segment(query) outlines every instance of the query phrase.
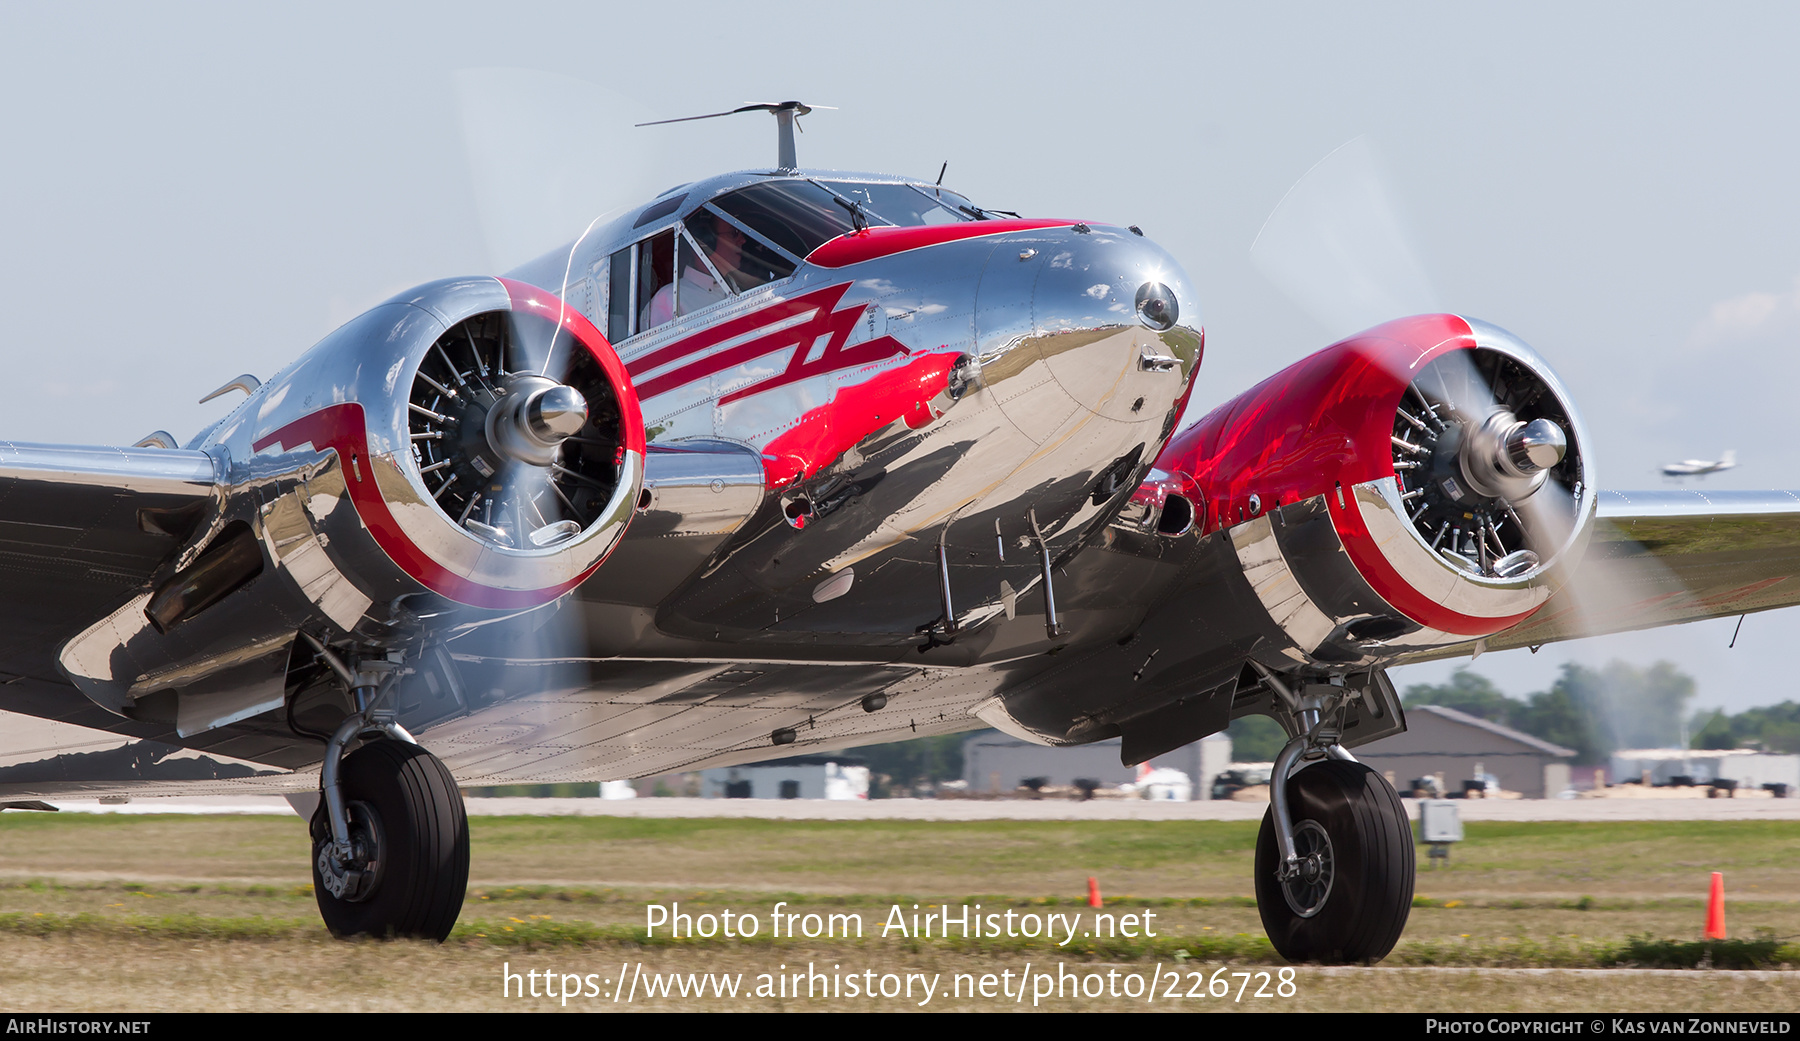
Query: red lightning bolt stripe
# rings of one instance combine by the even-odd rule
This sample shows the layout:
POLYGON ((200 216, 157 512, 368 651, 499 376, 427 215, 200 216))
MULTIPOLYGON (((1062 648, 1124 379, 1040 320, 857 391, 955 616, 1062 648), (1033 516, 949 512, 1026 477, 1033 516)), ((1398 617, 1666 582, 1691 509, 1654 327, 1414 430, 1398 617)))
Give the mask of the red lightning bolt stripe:
POLYGON ((767 333, 637 384, 638 397, 645 400, 782 350, 794 349, 793 357, 782 372, 721 396, 720 405, 813 376, 910 353, 898 340, 885 335, 848 348, 844 344, 867 308, 866 304, 833 311, 851 284, 847 282, 789 299, 713 327, 635 359, 627 367, 633 377, 809 311, 813 317, 799 324, 767 333), (826 337, 826 347, 818 358, 807 361, 813 343, 826 337))

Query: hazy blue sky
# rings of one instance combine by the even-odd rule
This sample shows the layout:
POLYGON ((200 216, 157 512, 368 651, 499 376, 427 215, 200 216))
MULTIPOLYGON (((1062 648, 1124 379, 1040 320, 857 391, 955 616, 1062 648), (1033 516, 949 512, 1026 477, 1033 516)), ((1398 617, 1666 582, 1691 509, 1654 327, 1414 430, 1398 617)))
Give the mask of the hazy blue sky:
MULTIPOLYGON (((1800 6, 1533 5, 684 4, 314 4, 292 11, 260 5, 1 5, 0 296, 6 310, 0 436, 35 441, 128 443, 159 427, 184 439, 230 403, 195 406, 196 397, 242 371, 267 376, 340 322, 402 287, 440 276, 492 269, 457 116, 457 70, 505 66, 557 73, 627 95, 640 111, 668 117, 795 97, 840 108, 808 117, 799 145, 803 165, 929 174, 996 208, 1139 225, 1183 261, 1200 290, 1209 348, 1196 403, 1212 406, 1330 338, 1250 266, 1248 250, 1264 220, 1302 173, 1346 140, 1366 134, 1445 308, 1488 319, 1531 341, 1564 375, 1593 432, 1604 486, 1656 487, 1658 463, 1735 448, 1743 465, 1707 487, 1800 487, 1800 453, 1790 401, 1800 368, 1800 136, 1796 135, 1800 6)), ((579 88, 546 111, 526 112, 493 142, 516 171, 541 160, 565 202, 591 189, 595 206, 575 206, 564 237, 623 188, 769 163, 771 121, 758 116, 624 132, 579 88)), ((1736 707, 1800 696, 1774 669, 1800 625, 1794 611, 1749 619, 1735 651, 1725 652, 1732 622, 1483 658, 1478 664, 1516 694, 1549 682, 1559 661, 1670 657, 1699 676, 1702 702, 1736 707)), ((1447 673, 1434 665, 1403 672, 1402 684, 1447 673)))

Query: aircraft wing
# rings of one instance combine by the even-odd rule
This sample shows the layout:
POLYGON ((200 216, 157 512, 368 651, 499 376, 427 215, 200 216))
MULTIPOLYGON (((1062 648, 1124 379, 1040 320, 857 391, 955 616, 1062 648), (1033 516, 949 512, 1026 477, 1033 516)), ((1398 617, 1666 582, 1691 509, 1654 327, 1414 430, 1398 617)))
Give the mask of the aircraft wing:
POLYGON ((1664 491, 1601 492, 1594 536, 1571 582, 1526 622, 1486 640, 1490 651, 1741 614, 1800 604, 1800 491, 1664 491))
POLYGON ((161 566, 187 544, 199 524, 211 514, 221 487, 220 462, 200 451, 59 446, 0 442, 0 619, 0 684, 10 704, 29 700, 32 713, 92 726, 125 722, 98 707, 69 686, 56 665, 56 653, 69 638, 141 591, 161 566))

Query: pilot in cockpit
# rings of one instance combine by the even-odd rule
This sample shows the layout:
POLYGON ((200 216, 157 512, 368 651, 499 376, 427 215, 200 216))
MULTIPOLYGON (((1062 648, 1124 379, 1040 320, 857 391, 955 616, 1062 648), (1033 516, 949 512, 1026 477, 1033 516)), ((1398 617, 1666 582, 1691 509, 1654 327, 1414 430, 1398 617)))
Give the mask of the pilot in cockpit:
POLYGON ((730 297, 745 282, 738 271, 746 238, 741 230, 715 215, 702 211, 688 221, 689 229, 726 285, 721 285, 703 261, 693 253, 685 239, 680 241, 681 271, 677 280, 658 289, 648 305, 644 327, 653 328, 673 319, 730 297))

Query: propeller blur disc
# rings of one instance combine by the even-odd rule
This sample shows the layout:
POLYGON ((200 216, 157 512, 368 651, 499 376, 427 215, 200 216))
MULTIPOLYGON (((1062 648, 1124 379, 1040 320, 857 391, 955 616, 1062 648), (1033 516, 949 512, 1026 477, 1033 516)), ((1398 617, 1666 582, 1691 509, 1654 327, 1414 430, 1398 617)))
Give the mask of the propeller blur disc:
POLYGON ((1290 190, 1265 223, 1250 251, 1254 265, 1294 303, 1326 328, 1335 340, 1397 317, 1439 310, 1438 298, 1410 240, 1367 138, 1359 136, 1339 147, 1314 166, 1290 190))
POLYGON ((503 271, 533 258, 580 234, 597 216, 643 202, 668 185, 657 183, 663 166, 654 135, 634 130, 632 125, 655 117, 655 113, 624 95, 590 82, 543 71, 514 68, 463 69, 455 74, 456 97, 477 210, 494 269, 503 271))

